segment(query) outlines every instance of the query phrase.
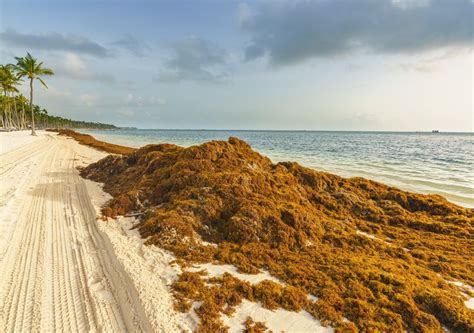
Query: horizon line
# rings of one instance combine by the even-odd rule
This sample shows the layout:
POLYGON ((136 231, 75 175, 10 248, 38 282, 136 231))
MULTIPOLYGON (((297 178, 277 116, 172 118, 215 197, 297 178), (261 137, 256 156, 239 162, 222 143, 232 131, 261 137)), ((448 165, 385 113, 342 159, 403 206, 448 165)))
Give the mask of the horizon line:
MULTIPOLYGON (((117 129, 121 129, 124 130, 128 129, 133 130, 149 130, 172 131, 223 131, 246 132, 363 132, 386 133, 422 133, 445 134, 453 133, 466 134, 474 134, 474 131, 447 131, 437 130, 440 132, 431 132, 436 129, 430 130, 343 130, 309 129, 242 129, 220 128, 142 128, 130 126, 117 126, 117 129)), ((115 129, 96 129, 99 130, 117 130, 115 129)))

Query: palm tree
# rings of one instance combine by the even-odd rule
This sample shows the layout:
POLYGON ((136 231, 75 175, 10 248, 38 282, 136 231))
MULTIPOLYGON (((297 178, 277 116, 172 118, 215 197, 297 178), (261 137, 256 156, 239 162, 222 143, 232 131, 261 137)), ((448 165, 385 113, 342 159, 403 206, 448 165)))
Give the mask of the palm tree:
POLYGON ((26 125, 25 106, 28 102, 27 98, 20 94, 17 98, 19 104, 20 104, 22 108, 21 113, 21 128, 23 129, 27 127, 26 125))
POLYGON ((31 121, 32 121, 31 126, 32 130, 31 135, 36 135, 35 128, 33 106, 33 81, 36 79, 42 83, 42 85, 48 88, 46 84, 42 79, 41 76, 53 75, 55 73, 50 69, 46 68, 42 68, 43 62, 37 62, 37 59, 33 58, 29 52, 25 57, 14 57, 17 61, 15 68, 19 77, 27 77, 30 82, 30 99, 31 121))
POLYGON ((2 123, 4 124, 4 127, 12 127, 16 128, 19 126, 15 122, 12 116, 10 106, 12 100, 14 104, 14 113, 17 118, 16 109, 16 104, 14 100, 13 101, 14 94, 19 91, 16 87, 19 83, 20 80, 14 75, 13 70, 13 65, 9 64, 7 65, 0 65, 0 85, 5 97, 4 109, 3 111, 5 120, 2 119, 2 123))
POLYGON ((18 77, 14 75, 13 70, 14 69, 13 65, 10 65, 10 70, 12 79, 10 84, 9 89, 11 100, 13 104, 13 112, 15 117, 13 122, 14 124, 14 128, 18 130, 21 126, 17 108, 16 98, 16 94, 20 91, 17 88, 22 80, 18 77))

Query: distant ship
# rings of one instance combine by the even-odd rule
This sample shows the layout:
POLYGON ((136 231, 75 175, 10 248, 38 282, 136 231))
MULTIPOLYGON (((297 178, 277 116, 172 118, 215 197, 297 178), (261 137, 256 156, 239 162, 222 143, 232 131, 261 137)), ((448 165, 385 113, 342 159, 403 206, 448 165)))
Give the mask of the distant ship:
POLYGON ((439 130, 432 130, 432 133, 439 133, 439 130))

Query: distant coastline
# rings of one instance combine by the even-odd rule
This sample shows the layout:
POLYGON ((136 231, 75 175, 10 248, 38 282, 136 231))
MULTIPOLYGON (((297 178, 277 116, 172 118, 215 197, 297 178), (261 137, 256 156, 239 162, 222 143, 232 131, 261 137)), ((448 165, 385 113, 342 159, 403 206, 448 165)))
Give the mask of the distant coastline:
MULTIPOLYGON (((211 128, 207 129, 203 128, 149 128, 129 127, 125 127, 112 125, 114 128, 105 128, 102 130, 128 130, 151 131, 196 131, 200 132, 204 131, 215 132, 281 132, 293 132, 314 133, 312 132, 329 133, 390 133, 397 134, 395 133, 406 134, 410 133, 417 134, 470 134, 474 135, 474 131, 469 132, 455 131, 444 131, 434 132, 430 130, 408 131, 379 130, 316 130, 294 129, 243 129, 211 128)), ((71 127, 72 130, 76 129, 80 130, 82 128, 77 128, 71 127)))

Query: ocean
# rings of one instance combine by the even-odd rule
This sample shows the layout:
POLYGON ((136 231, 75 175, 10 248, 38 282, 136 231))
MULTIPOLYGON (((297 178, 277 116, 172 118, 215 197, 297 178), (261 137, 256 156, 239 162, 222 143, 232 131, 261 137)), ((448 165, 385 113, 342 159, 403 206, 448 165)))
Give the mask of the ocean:
POLYGON ((231 135, 245 140, 256 150, 270 158, 275 162, 284 161, 295 161, 305 166, 347 177, 360 176, 413 192, 439 194, 451 201, 463 206, 474 207, 474 175, 473 171, 474 155, 474 133, 364 132, 300 131, 248 131, 226 130, 148 130, 122 129, 109 131, 99 130, 80 130, 81 132, 90 134, 101 140, 134 147, 152 143, 171 143, 183 146, 191 146, 211 140, 227 140, 231 135))

